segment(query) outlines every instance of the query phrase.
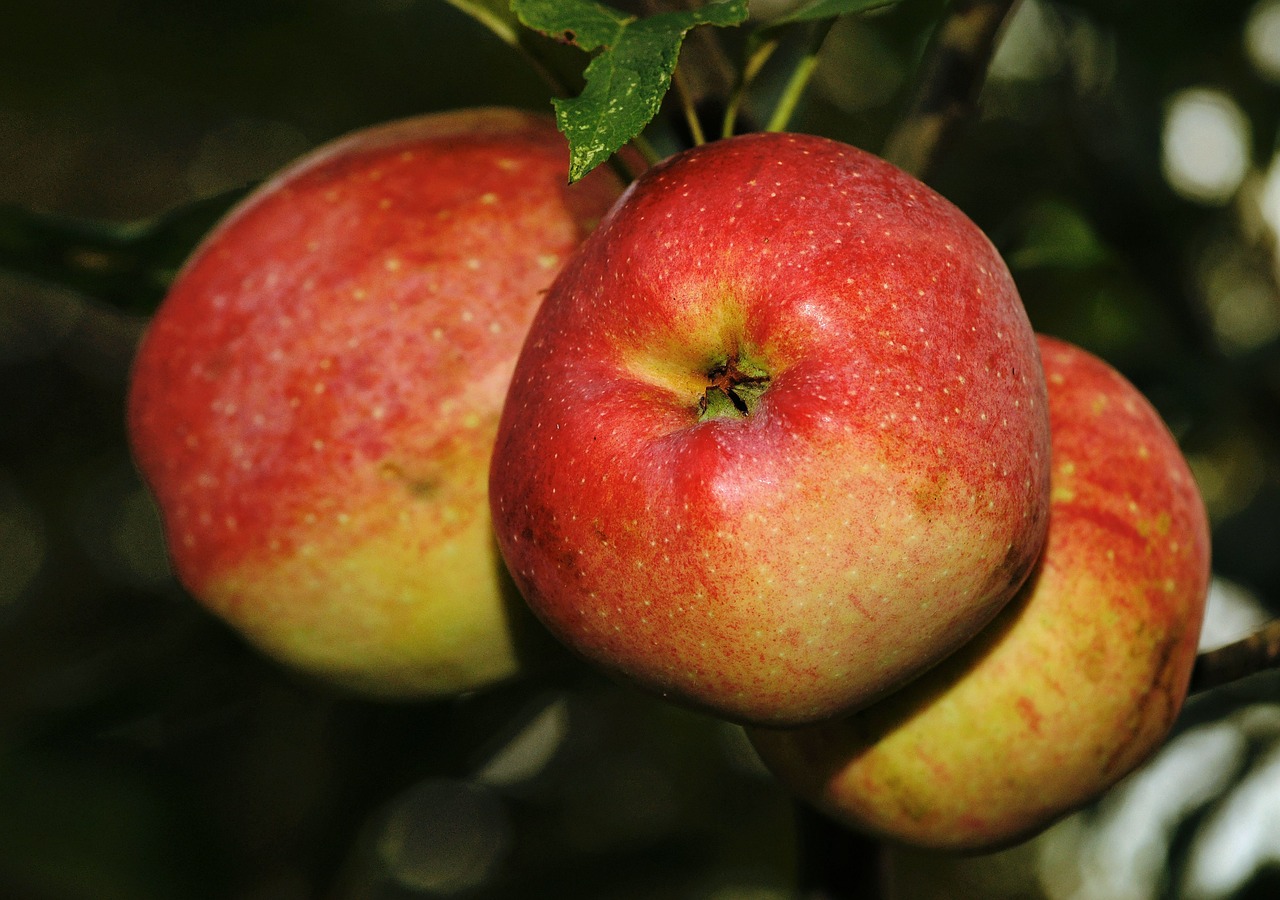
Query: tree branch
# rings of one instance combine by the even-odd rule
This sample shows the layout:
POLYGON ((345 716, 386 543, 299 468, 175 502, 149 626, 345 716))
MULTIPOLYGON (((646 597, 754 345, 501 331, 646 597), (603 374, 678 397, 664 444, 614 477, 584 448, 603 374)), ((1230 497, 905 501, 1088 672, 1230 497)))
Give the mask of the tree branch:
POLYGON ((943 150, 974 111, 1002 27, 1018 0, 955 0, 951 11, 936 32, 925 60, 914 97, 907 111, 887 140, 883 156, 891 162, 923 179, 933 166, 943 150))
POLYGON ((1280 619, 1275 619, 1245 638, 1217 649, 1201 653, 1197 658, 1193 668, 1189 690, 1190 694, 1200 693, 1272 668, 1280 668, 1280 619))

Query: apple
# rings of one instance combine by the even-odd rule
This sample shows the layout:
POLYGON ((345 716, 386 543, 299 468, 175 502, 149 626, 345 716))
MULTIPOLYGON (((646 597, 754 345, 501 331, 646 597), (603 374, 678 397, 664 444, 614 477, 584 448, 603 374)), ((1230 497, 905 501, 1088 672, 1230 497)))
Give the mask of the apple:
POLYGON ((977 633, 1011 598, 1041 551, 1048 508, 1048 417, 1036 341, 1006 267, 981 231, 950 203, 905 173, 858 149, 822 137, 769 133, 726 139, 677 154, 639 179, 562 270, 530 328, 500 422, 489 483, 493 518, 504 560, 533 611, 566 645, 604 670, 671 699, 737 722, 792 724, 826 719, 867 704, 931 665, 977 633))
POLYGON ((762 759, 784 784, 843 823, 903 844, 940 849, 989 850, 1029 837, 1094 798, 1148 758, 1166 737, 1184 701, 1196 650, 1209 579, 1210 547, 1206 512, 1185 460, 1161 418, 1134 386, 1097 357, 1056 339, 1040 338, 1052 428, 1052 500, 1047 545, 1034 573, 1017 597, 979 637, 901 692, 846 719, 792 731, 753 728, 749 734, 762 759))
POLYGON ((358 131, 303 158, 261 186, 214 229, 184 266, 145 335, 133 368, 127 418, 135 460, 158 502, 175 571, 189 591, 267 653, 300 669, 374 696, 435 696, 473 689, 510 676, 519 669, 529 617, 501 567, 488 515, 487 472, 498 417, 516 356, 536 306, 561 265, 622 190, 607 170, 567 187, 568 148, 548 117, 496 107, 430 115, 358 131))

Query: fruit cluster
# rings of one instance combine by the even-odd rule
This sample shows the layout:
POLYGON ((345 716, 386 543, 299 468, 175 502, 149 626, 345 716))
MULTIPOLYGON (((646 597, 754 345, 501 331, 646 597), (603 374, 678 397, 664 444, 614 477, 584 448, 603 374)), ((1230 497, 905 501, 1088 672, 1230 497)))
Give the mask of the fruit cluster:
POLYGON ((745 725, 763 761, 790 789, 853 827, 921 846, 980 848, 1020 839, 1095 796, 1145 759, 1165 737, 1185 697, 1207 587, 1209 543, 1204 508, 1174 439, 1134 386, 1084 350, 1034 334, 1007 269, 979 228, 933 190, 872 155, 821 137, 767 133, 726 139, 681 153, 645 172, 629 190, 604 169, 569 187, 563 141, 543 117, 497 109, 426 117, 358 133, 302 160, 256 191, 204 241, 177 279, 137 354, 128 415, 135 456, 160 505, 177 574, 192 593, 266 651, 299 668, 371 694, 423 697, 472 690, 516 674, 540 623, 595 666, 672 700, 745 725))

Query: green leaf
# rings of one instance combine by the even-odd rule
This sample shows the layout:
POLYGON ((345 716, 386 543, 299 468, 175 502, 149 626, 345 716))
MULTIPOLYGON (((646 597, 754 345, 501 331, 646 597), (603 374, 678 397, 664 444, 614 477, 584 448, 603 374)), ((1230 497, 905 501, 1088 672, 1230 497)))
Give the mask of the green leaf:
POLYGON ((814 0, 767 24, 770 28, 786 24, 832 18, 848 14, 860 13, 895 4, 901 0, 814 0))
POLYGON ((514 47, 519 45, 518 35, 519 21, 511 9, 508 0, 444 0, 449 4, 476 20, 486 27, 505 43, 514 47))
POLYGON ((697 9, 661 13, 638 19, 591 0, 513 0, 512 7, 524 24, 551 37, 571 42, 586 51, 600 50, 585 70, 586 86, 577 98, 554 100, 557 124, 570 143, 570 181, 577 181, 629 141, 636 137, 656 114, 669 87, 685 34, 698 25, 730 26, 740 24, 747 16, 747 0, 719 0, 697 9))
POLYGON ((512 0, 511 5, 522 24, 558 40, 565 40, 587 51, 614 44, 621 33, 636 18, 592 0, 512 0))

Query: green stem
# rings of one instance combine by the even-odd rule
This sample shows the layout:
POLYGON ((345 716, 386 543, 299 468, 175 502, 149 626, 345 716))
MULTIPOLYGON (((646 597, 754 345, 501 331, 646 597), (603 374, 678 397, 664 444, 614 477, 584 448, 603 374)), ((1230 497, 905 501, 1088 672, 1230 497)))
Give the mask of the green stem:
POLYGON ((736 127, 738 115, 746 94, 758 74, 779 45, 778 39, 774 38, 763 43, 750 55, 743 69, 742 75, 730 96, 726 108, 722 130, 722 137, 731 137, 736 127))
POLYGON ((680 104, 682 110, 689 128, 692 142, 696 147, 706 143, 706 139, 697 115, 697 110, 679 67, 673 74, 673 81, 680 104))
POLYGON ((643 156, 649 165, 655 164, 661 160, 661 155, 645 137, 641 134, 632 139, 632 142, 643 156))
POLYGON ((829 19, 811 26, 812 30, 808 46, 804 55, 791 74, 765 130, 774 132, 785 130, 819 62, 819 52, 835 20, 829 19))

